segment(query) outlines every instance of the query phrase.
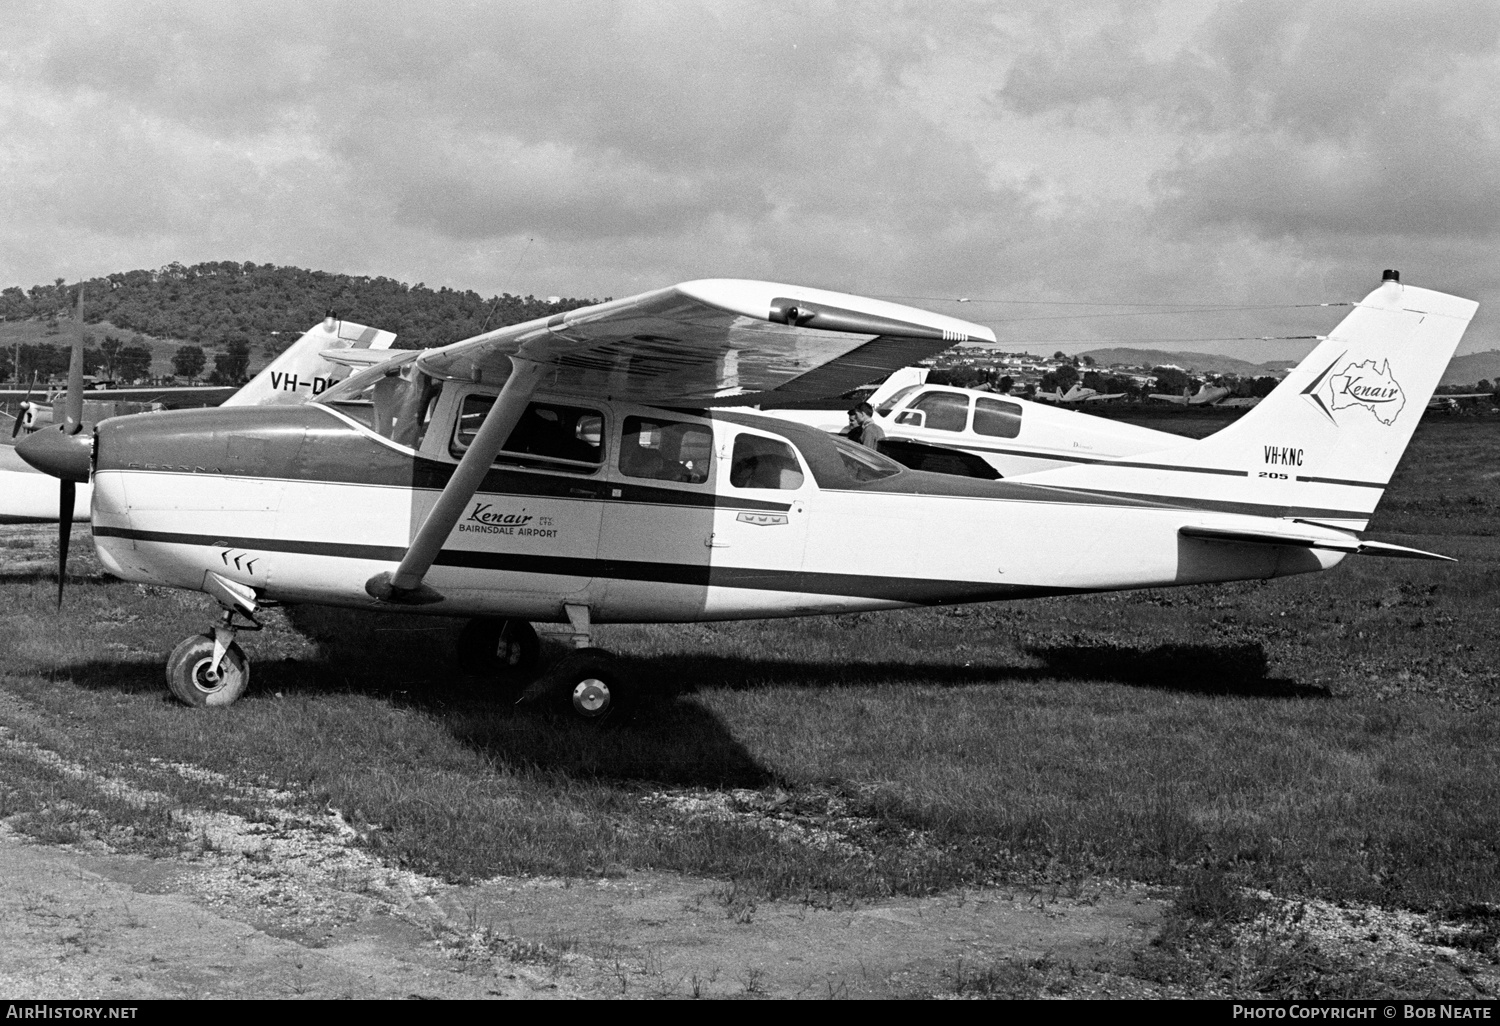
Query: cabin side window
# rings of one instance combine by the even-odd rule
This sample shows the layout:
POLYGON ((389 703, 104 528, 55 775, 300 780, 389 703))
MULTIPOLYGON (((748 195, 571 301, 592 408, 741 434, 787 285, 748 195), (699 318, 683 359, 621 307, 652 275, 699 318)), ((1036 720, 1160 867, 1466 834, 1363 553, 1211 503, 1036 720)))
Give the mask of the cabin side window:
MULTIPOLYGON (((603 414, 597 410, 547 402, 533 402, 528 405, 497 457, 496 462, 521 466, 589 473, 595 471, 603 460, 603 414)), ((494 404, 495 395, 471 394, 464 397, 449 452, 458 457, 466 452, 494 404)))
POLYGON ((618 461, 619 470, 627 477, 700 484, 708 481, 712 452, 712 431, 702 424, 636 416, 624 418, 618 461))
POLYGON ((928 429, 948 431, 963 431, 968 421, 969 398, 963 394, 951 392, 930 392, 921 396, 896 418, 896 423, 919 425, 928 429), (918 410, 924 415, 920 418, 914 415, 918 410))
POLYGON ((804 481, 804 475, 793 449, 787 442, 741 432, 735 439, 730 466, 730 484, 736 488, 754 488, 788 490, 800 488, 804 481))
POLYGON ((994 399, 981 398, 977 398, 974 416, 974 430, 977 434, 1003 438, 1014 438, 1018 436, 1021 424, 1022 407, 1017 404, 994 399))

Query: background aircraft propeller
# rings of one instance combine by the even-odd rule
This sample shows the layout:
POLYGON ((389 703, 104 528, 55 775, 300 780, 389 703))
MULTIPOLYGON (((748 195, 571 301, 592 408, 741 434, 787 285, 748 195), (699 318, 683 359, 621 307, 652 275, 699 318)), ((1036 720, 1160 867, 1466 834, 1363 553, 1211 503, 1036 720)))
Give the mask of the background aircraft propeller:
POLYGON ((31 408, 30 400, 35 387, 37 374, 34 369, 25 397, 18 406, 13 426, 12 435, 13 439, 18 435, 24 423, 27 414, 31 408))
POLYGON ((17 442, 16 453, 30 465, 60 480, 59 503, 59 543, 58 606, 62 603, 67 557, 71 533, 77 483, 88 481, 92 440, 82 434, 84 338, 83 313, 83 287, 80 283, 79 289, 74 342, 71 357, 67 392, 64 403, 65 417, 63 423, 33 433, 17 442))
MULTIPOLYGON (((81 282, 78 291, 75 340, 71 356, 67 392, 65 404, 66 417, 62 433, 71 439, 82 431, 83 394, 83 371, 85 340, 84 325, 84 288, 81 282)), ((59 609, 62 601, 76 492, 76 482, 69 477, 60 477, 58 596, 59 609)))

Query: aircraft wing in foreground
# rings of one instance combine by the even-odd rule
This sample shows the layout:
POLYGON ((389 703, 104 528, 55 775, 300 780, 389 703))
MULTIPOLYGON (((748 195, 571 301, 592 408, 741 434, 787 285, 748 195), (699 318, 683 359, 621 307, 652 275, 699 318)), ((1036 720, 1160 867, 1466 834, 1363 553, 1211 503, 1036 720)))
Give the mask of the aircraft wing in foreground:
POLYGON ((249 666, 235 633, 266 602, 304 602, 471 618, 460 646, 468 661, 501 676, 534 669, 539 651, 531 622, 566 623, 578 649, 529 685, 523 696, 599 719, 630 697, 633 685, 614 659, 589 646, 593 623, 682 622, 805 615, 1273 577, 1329 569, 1350 553, 1435 557, 1358 537, 1476 307, 1473 302, 1400 284, 1393 271, 1261 405, 1208 440, 1182 440, 1126 459, 1037 472, 1018 480, 984 481, 916 471, 814 428, 720 407, 757 396, 836 392, 834 383, 867 381, 982 328, 853 296, 754 282, 698 282, 572 312, 371 367, 302 406, 188 411, 106 421, 95 431, 93 537, 100 560, 121 579, 207 592, 225 612, 209 632, 183 640, 167 663, 171 691, 190 705, 227 705, 246 690, 249 666))

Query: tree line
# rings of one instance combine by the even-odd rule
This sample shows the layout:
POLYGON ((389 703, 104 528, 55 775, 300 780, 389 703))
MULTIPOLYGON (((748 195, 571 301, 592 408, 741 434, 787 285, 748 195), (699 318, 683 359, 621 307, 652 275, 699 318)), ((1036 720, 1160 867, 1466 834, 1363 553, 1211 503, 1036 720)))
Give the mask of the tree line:
MULTIPOLYGON (((491 329, 593 304, 597 299, 563 299, 553 303, 531 296, 499 295, 486 298, 473 291, 410 285, 384 277, 355 276, 251 262, 220 261, 185 266, 175 262, 158 269, 119 272, 85 281, 85 324, 107 321, 117 329, 159 339, 171 339, 229 357, 215 373, 232 374, 240 354, 274 356, 328 313, 398 333, 398 347, 421 348, 444 345, 491 329)), ((77 284, 58 278, 51 285, 13 286, 0 290, 0 320, 42 320, 51 330, 73 315, 77 284)), ((56 374, 54 349, 63 353, 61 374, 67 371, 67 346, 21 345, 21 376, 56 374)), ((13 348, 0 364, 13 379, 13 348)))
MULTIPOLYGON (((1180 395, 1186 390, 1194 393, 1205 383, 1230 389, 1230 396, 1265 398, 1281 380, 1270 375, 1252 377, 1229 374, 1194 377, 1177 368, 1160 366, 1152 369, 1152 380, 1142 385, 1132 377, 1094 369, 1090 358, 1085 357, 1082 366, 1066 362, 1045 373, 1036 384, 1036 389, 1049 393, 1059 390, 1065 393, 1076 384, 1103 394, 1123 393, 1128 398, 1143 399, 1153 393, 1180 395)), ((981 385, 1001 389, 1001 379, 1007 376, 1001 368, 968 366, 933 369, 928 379, 931 383, 973 388, 981 385)))

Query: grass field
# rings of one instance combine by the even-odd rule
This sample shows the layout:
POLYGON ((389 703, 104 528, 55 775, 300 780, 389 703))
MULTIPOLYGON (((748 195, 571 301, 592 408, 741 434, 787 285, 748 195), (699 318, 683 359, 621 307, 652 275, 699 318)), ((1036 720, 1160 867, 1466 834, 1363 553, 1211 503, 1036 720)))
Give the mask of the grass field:
MULTIPOLYGON (((405 866, 459 881, 501 874, 614 875, 649 866, 725 880, 726 903, 788 897, 823 904, 996 883, 1075 888, 1106 877, 1185 886, 1183 937, 1225 919, 1243 893, 1370 903, 1454 918, 1476 949, 1494 953, 1500 914, 1500 674, 1495 667, 1500 549, 1500 423, 1484 417, 1424 421, 1369 534, 1459 557, 1459 564, 1352 558, 1328 574, 1274 581, 792 621, 602 628, 598 638, 660 695, 630 718, 595 728, 518 712, 445 661, 460 624, 405 616, 368 617, 308 608, 275 613, 272 630, 240 638, 254 664, 250 696, 225 713, 193 713, 166 699, 161 666, 172 645, 210 622, 207 598, 113 582, 100 574, 80 531, 65 610, 55 613, 45 533, 13 535, 0 584, 0 738, 0 818, 52 841, 97 837, 128 850, 172 851, 195 843, 169 809, 124 801, 64 768, 75 765, 190 807, 217 806, 253 818, 257 808, 172 767, 184 764, 291 793, 308 808, 338 807, 377 853, 405 866), (17 752, 55 752, 55 763, 17 752)), ((1273 982, 1262 993, 1303 993, 1273 982)))

